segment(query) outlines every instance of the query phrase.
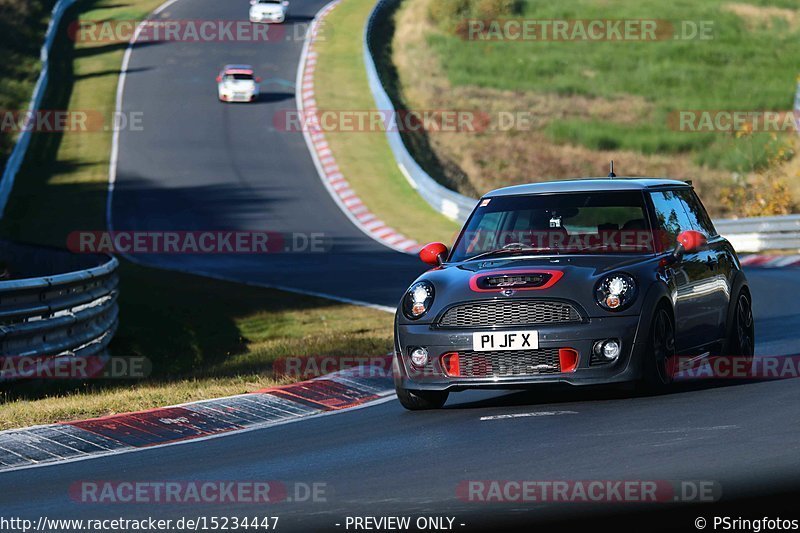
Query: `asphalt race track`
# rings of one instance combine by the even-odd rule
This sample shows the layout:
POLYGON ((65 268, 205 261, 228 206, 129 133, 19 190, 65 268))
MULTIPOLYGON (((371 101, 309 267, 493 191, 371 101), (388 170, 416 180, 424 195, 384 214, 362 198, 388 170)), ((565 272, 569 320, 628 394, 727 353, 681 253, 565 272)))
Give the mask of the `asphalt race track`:
MULTIPOLYGON (((288 287, 395 307, 404 288, 423 270, 423 265, 413 257, 392 250, 366 237, 340 210, 320 181, 301 132, 287 132, 275 127, 274 117, 296 109, 293 87, 306 29, 316 12, 328 2, 323 0, 292 0, 288 22, 276 29, 277 40, 265 42, 140 42, 133 50, 125 86, 122 112, 142 114, 142 130, 120 132, 116 185, 112 202, 112 226, 116 231, 227 230, 312 234, 324 234, 327 253, 297 253, 202 255, 138 255, 135 259, 143 264, 207 273, 238 280, 288 287), (217 99, 215 78, 223 65, 231 63, 251 64, 263 79, 261 99, 255 104, 221 104, 217 99)), ((247 20, 248 1, 179 0, 161 13, 161 18, 177 20, 247 20)))
MULTIPOLYGON (((445 409, 437 412, 407 413, 396 400, 277 427, 125 454, 0 474, 0 504, 5 516, 83 518, 217 516, 273 514, 281 517, 281 531, 338 530, 346 515, 448 515, 467 525, 462 530, 510 522, 516 524, 561 517, 576 518, 590 512, 620 512, 621 503, 593 509, 576 504, 485 504, 461 501, 455 491, 463 480, 705 480, 721 488, 723 503, 758 494, 797 489, 800 476, 800 421, 798 380, 776 381, 712 383, 703 382, 680 386, 672 393, 654 397, 637 397, 620 390, 559 388, 532 392, 460 393, 452 396, 445 409), (267 507, 251 505, 97 505, 75 502, 68 492, 76 481, 109 481, 279 480, 285 483, 326 483, 326 502, 286 502, 267 507), (483 420, 487 416, 562 412, 567 414, 483 420)), ((797 333, 800 329, 800 304, 791 295, 800 290, 800 278, 792 271, 750 271, 756 308, 759 354, 776 355, 778 349, 797 347, 797 333)), ((646 510, 676 517, 671 503, 660 503, 646 510)), ((655 520, 652 529, 667 523, 655 520)))
MULTIPOLYGON (((589 508, 578 504, 485 504, 461 501, 455 491, 464 480, 707 480, 721 488, 723 501, 800 488, 800 381, 790 380, 756 382, 693 383, 662 396, 640 397, 619 390, 559 388, 524 392, 460 393, 452 396, 445 409, 436 412, 408 413, 395 400, 281 426, 178 445, 0 474, 0 505, 4 516, 66 518, 245 516, 272 514, 280 517, 279 531, 343 530, 345 516, 413 515, 455 516, 455 531, 621 511, 621 504, 589 508), (74 483, 87 480, 145 481, 262 480, 326 484, 326 502, 286 502, 267 507, 250 505, 96 505, 74 502, 69 492, 74 483), (529 416, 482 420, 512 414, 529 416)), ((276 231, 326 231, 336 243, 330 254, 254 257, 145 257, 146 264, 216 273, 222 276, 299 288, 391 306, 420 268, 414 260, 371 241, 349 223, 321 185, 300 135, 273 131, 271 115, 277 109, 294 109, 293 95, 284 89, 253 106, 218 105, 213 76, 227 62, 253 63, 262 77, 293 80, 301 42, 269 44, 223 43, 191 44, 165 43, 136 47, 126 88, 124 110, 145 110, 146 131, 122 135, 113 220, 115 229, 268 229, 276 231)), ((748 270, 753 288, 759 355, 786 355, 800 352, 800 277, 797 270, 748 270)), ((246 1, 181 0, 166 12, 172 18, 232 19, 246 16, 246 1)), ((292 24, 305 23, 324 3, 292 0, 292 24)), ((652 530, 666 525, 675 508, 670 502, 639 509, 653 513, 652 530)), ((687 520, 682 529, 695 530, 687 520)))

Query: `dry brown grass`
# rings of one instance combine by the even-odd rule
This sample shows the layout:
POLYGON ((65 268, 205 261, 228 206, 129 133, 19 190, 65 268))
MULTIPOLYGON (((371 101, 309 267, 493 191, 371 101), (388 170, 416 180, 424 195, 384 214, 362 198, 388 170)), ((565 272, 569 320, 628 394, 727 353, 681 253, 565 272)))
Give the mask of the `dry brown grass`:
POLYGON ((724 6, 726 10, 735 14, 743 20, 747 28, 752 30, 763 28, 771 29, 778 23, 786 24, 792 30, 800 28, 800 14, 797 10, 772 6, 757 6, 747 3, 737 3, 728 4, 724 6))

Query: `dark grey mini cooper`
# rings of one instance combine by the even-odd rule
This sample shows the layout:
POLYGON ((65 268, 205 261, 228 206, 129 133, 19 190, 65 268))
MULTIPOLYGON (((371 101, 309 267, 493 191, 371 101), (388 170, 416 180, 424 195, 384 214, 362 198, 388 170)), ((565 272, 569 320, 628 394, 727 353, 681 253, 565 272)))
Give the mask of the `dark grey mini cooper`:
POLYGON ((450 252, 444 244, 432 243, 421 249, 420 258, 435 267, 419 277, 407 290, 396 312, 394 374, 398 398, 407 409, 439 408, 446 402, 449 392, 473 388, 525 388, 540 383, 590 384, 636 382, 650 389, 662 389, 674 379, 673 364, 676 359, 694 361, 721 354, 753 358, 754 330, 750 289, 733 246, 719 234, 689 182, 641 178, 573 180, 508 187, 491 192, 479 201, 450 252))

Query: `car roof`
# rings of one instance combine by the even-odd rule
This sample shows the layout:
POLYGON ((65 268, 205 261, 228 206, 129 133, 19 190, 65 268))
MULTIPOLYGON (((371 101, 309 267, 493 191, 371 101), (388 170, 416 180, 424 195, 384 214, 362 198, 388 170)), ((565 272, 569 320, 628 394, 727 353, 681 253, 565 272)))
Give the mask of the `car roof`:
POLYGON ((490 197, 520 195, 545 194, 579 192, 630 191, 669 187, 674 188, 680 187, 691 188, 691 184, 683 181, 661 178, 650 178, 636 177, 634 178, 586 178, 561 180, 511 186, 494 190, 483 196, 490 197))

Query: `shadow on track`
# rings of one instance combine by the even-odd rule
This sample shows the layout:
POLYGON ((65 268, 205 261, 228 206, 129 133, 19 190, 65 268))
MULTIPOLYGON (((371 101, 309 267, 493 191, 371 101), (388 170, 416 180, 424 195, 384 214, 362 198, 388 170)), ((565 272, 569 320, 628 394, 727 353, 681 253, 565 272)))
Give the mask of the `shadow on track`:
POLYGON ((295 94, 290 92, 261 92, 256 100, 255 104, 265 104, 279 102, 293 99, 295 96, 295 94))
MULTIPOLYGON (((631 400, 675 396, 682 394, 713 389, 721 389, 729 387, 743 387, 754 384, 776 380, 762 379, 717 380, 706 379, 675 383, 667 392, 652 394, 636 391, 632 385, 615 385, 575 387, 570 385, 543 385, 530 390, 513 391, 509 393, 483 400, 470 401, 445 406, 445 409, 457 410, 508 407, 526 407, 549 406, 561 404, 615 400, 631 400)), ((450 396, 450 401, 458 400, 458 393, 450 396)))

